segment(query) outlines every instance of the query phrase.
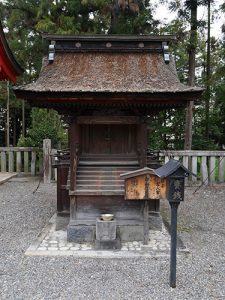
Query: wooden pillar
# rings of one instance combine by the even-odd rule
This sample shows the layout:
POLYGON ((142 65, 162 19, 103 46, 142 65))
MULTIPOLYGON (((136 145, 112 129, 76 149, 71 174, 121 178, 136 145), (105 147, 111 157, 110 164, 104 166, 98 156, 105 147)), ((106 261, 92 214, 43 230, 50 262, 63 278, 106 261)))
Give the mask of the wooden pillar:
POLYGON ((77 123, 76 119, 73 119, 71 122, 69 130, 70 138, 69 137, 70 151, 70 190, 73 191, 75 190, 76 182, 76 178, 77 162, 77 158, 79 154, 80 134, 80 127, 77 123))
POLYGON ((148 134, 147 125, 145 121, 142 121, 138 126, 138 147, 139 157, 140 167, 142 168, 147 166, 147 156, 148 138, 148 134))
MULTIPOLYGON (((51 162, 51 140, 49 139, 44 139, 43 142, 43 163, 44 179, 44 183, 50 183, 51 181, 51 167, 52 169, 51 162)), ((28 170, 28 152, 24 152, 24 172, 27 172, 28 170)))

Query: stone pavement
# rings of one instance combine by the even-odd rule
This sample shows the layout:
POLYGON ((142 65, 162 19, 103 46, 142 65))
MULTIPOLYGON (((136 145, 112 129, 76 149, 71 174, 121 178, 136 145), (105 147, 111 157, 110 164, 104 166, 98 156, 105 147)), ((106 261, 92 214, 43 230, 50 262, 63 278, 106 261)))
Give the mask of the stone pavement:
POLYGON ((11 172, 0 172, 0 184, 2 184, 6 182, 17 175, 17 173, 13 172, 9 173, 11 172))
MULTIPOLYGON (((56 222, 57 214, 55 214, 50 220, 48 225, 46 226, 38 237, 26 251, 26 255, 46 255, 61 256, 74 255, 77 257, 83 257, 120 258, 126 257, 147 256, 168 256, 170 252, 170 236, 168 232, 164 226, 162 231, 149 230, 149 241, 148 245, 143 245, 143 243, 139 241, 129 242, 123 242, 121 250, 94 250, 94 243, 82 243, 68 242, 67 237, 66 228, 60 230, 56 230, 56 222)), ((184 246, 182 249, 178 249, 178 254, 182 252, 188 253, 188 251, 184 246)))

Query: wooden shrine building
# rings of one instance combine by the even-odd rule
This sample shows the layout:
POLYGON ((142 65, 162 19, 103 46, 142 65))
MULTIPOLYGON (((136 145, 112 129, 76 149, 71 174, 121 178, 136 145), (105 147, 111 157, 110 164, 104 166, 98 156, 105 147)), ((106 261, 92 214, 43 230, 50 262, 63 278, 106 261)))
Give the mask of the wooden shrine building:
MULTIPOLYGON (((126 36, 116 35, 72 36, 44 35, 49 43, 49 55, 44 59, 42 69, 37 81, 14 89, 18 98, 26 99, 33 106, 56 109, 60 114, 68 116, 69 122, 70 169, 68 177, 70 181, 69 191, 70 199, 70 222, 68 226, 68 240, 73 241, 93 241, 95 237, 96 219, 103 213, 113 214, 116 220, 119 234, 122 240, 141 240, 143 229, 143 205, 141 201, 131 200, 126 200, 124 196, 124 182, 120 174, 152 165, 147 156, 148 140, 148 134, 147 121, 152 115, 168 108, 185 107, 189 101, 194 101, 200 97, 202 89, 195 87, 189 87, 180 83, 177 76, 174 59, 169 53, 168 46, 174 36, 126 36)), ((159 199, 149 201, 149 211, 156 215, 159 210, 159 199)))
POLYGON ((9 47, 4 34, 2 26, 0 21, 0 80, 8 80, 14 83, 16 82, 16 77, 22 74, 23 70, 17 62, 14 57, 9 47))

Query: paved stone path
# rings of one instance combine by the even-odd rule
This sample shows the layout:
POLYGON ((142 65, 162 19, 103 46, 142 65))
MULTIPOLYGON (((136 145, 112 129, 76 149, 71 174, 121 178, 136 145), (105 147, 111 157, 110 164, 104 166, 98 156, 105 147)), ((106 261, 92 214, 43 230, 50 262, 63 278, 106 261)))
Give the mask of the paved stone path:
MULTIPOLYGON (((94 250, 94 243, 83 243, 67 242, 67 236, 66 229, 62 230, 56 230, 56 221, 57 215, 55 214, 50 220, 48 226, 44 228, 42 232, 39 236, 26 251, 26 255, 60 255, 58 256, 67 255, 71 255, 90 257, 114 257, 141 256, 139 255, 147 256, 151 255, 158 256, 169 255, 170 251, 170 236, 165 227, 163 226, 163 231, 159 231, 149 230, 149 241, 148 245, 143 245, 143 242, 138 241, 130 242, 123 242, 122 245, 121 250, 109 250, 105 251, 101 250, 94 250)), ((189 251, 184 248, 180 251, 189 251)))

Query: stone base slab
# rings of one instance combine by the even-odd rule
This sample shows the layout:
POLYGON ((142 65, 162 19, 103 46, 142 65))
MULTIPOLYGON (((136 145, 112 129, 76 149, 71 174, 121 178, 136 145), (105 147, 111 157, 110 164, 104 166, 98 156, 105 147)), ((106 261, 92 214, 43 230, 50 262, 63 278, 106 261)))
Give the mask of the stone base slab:
POLYGON ((74 226, 69 224, 67 228, 67 240, 70 242, 93 242, 95 239, 96 234, 96 230, 95 226, 80 225, 76 225, 74 226))
MULTIPOLYGON (((96 226, 82 225, 71 225, 69 224, 67 228, 67 240, 70 242, 94 242, 96 239, 96 226)), ((143 239, 143 225, 120 225, 118 226, 117 227, 117 237, 122 241, 120 242, 137 241, 142 241, 143 239)))
POLYGON ((121 243, 119 238, 116 238, 118 239, 107 241, 105 241, 95 240, 95 250, 112 250, 121 249, 121 243))
POLYGON ((150 212, 149 215, 149 226, 150 230, 157 230, 162 231, 162 229, 163 223, 161 214, 156 212, 150 212))
MULTIPOLYGON (((105 221, 96 220, 98 221, 99 228, 96 231, 96 226, 92 224, 93 225, 89 225, 75 224, 72 219, 72 222, 68 225, 67 230, 67 237, 69 242, 94 242, 96 238, 101 241, 100 235, 104 235, 104 230, 98 230, 105 221)), ((116 226, 116 230, 117 234, 116 237, 112 238, 112 234, 110 234, 112 240, 119 236, 122 242, 137 241, 143 241, 144 236, 143 231, 143 224, 128 224, 130 225, 124 224, 124 225, 116 223, 116 221, 110 221, 109 227, 106 231, 108 230, 108 235, 112 231, 115 226, 116 226), (108 229, 112 229, 111 231, 108 229)), ((163 223, 162 218, 160 213, 154 212, 149 212, 149 229, 156 231, 162 231, 163 223)))

